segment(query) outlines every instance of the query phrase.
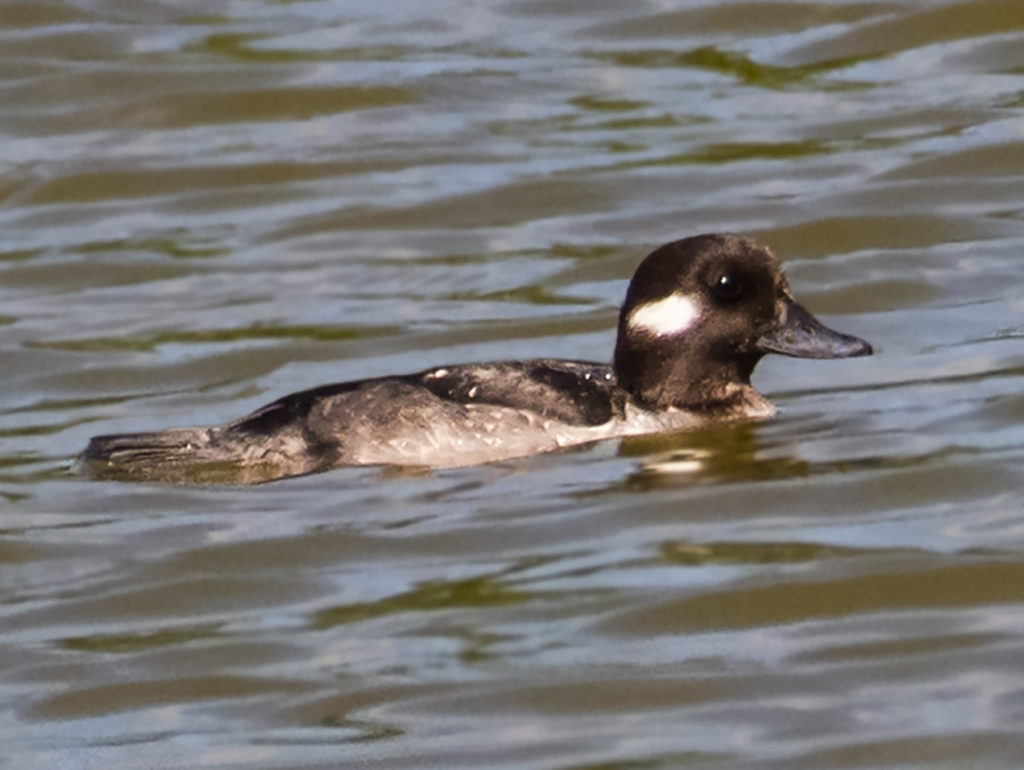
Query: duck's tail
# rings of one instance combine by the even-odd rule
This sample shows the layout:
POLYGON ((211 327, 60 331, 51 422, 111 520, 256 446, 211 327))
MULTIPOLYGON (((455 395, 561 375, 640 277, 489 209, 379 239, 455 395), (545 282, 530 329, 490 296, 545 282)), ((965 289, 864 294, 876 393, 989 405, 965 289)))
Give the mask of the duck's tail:
POLYGON ((95 479, 194 484, 252 484, 321 471, 332 466, 329 453, 309 444, 300 429, 280 431, 269 436, 253 432, 251 418, 223 426, 172 429, 158 432, 94 436, 78 458, 77 470, 95 479))
POLYGON ((187 470, 204 461, 204 450, 209 449, 211 443, 210 430, 202 428, 184 428, 158 432, 108 435, 93 437, 78 458, 79 468, 90 476, 103 479, 189 481, 187 470))

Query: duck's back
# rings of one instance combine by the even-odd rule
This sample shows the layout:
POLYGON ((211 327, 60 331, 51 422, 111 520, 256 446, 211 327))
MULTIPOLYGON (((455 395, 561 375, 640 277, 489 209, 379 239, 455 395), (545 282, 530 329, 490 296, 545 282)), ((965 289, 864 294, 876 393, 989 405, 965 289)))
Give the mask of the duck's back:
POLYGON ((154 433, 101 436, 91 441, 81 459, 95 476, 174 481, 233 481, 247 483, 315 472, 342 465, 392 465, 446 467, 480 463, 539 453, 608 436, 607 427, 623 417, 626 399, 615 382, 610 365, 544 359, 447 366, 414 374, 326 385, 286 396, 233 423, 218 427, 178 429, 154 433))

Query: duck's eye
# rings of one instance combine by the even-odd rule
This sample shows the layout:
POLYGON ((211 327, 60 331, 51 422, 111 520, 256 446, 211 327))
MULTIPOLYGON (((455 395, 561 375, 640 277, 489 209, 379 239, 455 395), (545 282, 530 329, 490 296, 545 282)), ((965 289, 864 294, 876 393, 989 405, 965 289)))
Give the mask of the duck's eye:
POLYGON ((743 291, 743 283, 736 277, 728 273, 723 273, 714 282, 712 286, 712 291, 716 298, 725 302, 731 302, 737 300, 741 295, 743 291))

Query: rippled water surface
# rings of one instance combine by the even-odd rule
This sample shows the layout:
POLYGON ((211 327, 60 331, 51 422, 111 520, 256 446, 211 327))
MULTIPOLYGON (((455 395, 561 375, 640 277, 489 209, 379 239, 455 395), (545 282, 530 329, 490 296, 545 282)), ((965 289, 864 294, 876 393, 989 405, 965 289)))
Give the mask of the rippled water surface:
POLYGON ((617 3, 565 1, 0 0, 0 728, 0 756, 15 768, 517 768, 530 769, 1018 767, 1024 752, 1024 340, 1024 4, 1016 0, 617 3), (774 421, 426 475, 356 468, 256 487, 181 487, 82 480, 67 467, 92 434, 228 421, 289 392, 328 382, 468 360, 547 356, 608 360, 625 282, 639 259, 658 243, 712 229, 751 232, 780 254, 796 295, 832 325, 875 342, 876 357, 841 361, 765 360, 754 380, 782 409, 774 421))

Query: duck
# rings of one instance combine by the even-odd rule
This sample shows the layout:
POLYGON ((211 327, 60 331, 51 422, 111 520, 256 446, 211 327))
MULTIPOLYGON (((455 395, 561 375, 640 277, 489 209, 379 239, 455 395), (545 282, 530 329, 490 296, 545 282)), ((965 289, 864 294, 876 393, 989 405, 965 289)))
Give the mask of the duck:
POLYGON ((476 465, 526 457, 610 439, 690 430, 717 423, 768 419, 777 411, 751 384, 751 375, 767 353, 818 360, 872 355, 873 348, 866 340, 830 329, 796 301, 772 252, 751 238, 735 233, 708 233, 662 244, 639 263, 629 284, 618 318, 617 336, 611 363, 544 358, 444 365, 409 374, 383 376, 324 385, 285 396, 240 419, 221 425, 93 437, 77 460, 81 470, 98 479, 252 483, 310 474, 345 466, 392 466, 428 469, 476 465))

